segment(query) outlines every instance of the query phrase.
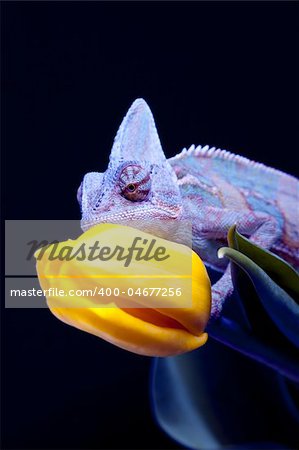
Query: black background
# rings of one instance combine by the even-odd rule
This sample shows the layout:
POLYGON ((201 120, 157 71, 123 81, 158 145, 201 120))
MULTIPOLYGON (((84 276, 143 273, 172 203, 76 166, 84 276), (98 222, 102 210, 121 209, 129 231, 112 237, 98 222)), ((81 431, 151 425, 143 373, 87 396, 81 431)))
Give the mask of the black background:
MULTIPOLYGON (((171 156, 193 143, 221 147, 294 174, 297 170, 296 139, 298 121, 296 92, 298 43, 297 28, 298 4, 285 2, 216 3, 188 2, 104 2, 2 2, 2 148, 4 155, 4 206, 6 219, 79 219, 80 213, 76 201, 76 190, 85 172, 105 170, 114 136, 122 118, 135 98, 144 97, 152 109, 166 155, 171 156)), ((176 448, 175 444, 160 431, 151 416, 148 388, 150 359, 126 352, 59 322, 46 310, 5 310, 3 316, 3 446, 10 448, 176 448)))

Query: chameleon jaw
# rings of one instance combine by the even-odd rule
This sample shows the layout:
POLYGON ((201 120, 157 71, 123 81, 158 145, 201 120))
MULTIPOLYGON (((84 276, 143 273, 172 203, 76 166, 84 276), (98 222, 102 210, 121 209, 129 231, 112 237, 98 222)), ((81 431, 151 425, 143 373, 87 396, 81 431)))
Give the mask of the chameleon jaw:
POLYGON ((178 216, 177 211, 166 210, 155 206, 156 207, 149 207, 143 208, 138 211, 135 210, 131 212, 130 211, 121 213, 107 214, 100 215, 96 217, 91 220, 81 220, 81 227, 83 231, 86 231, 92 227, 97 225, 101 223, 118 223, 116 224, 132 221, 147 221, 155 219, 163 220, 168 219, 177 219, 178 216))

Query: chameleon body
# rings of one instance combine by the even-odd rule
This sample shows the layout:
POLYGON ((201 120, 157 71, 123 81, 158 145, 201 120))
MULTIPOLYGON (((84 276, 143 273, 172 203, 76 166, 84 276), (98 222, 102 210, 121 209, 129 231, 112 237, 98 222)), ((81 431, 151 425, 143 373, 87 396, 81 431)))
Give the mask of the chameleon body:
POLYGON ((280 171, 223 150, 208 147, 194 146, 167 160, 162 149, 152 114, 146 102, 142 99, 137 99, 132 105, 119 128, 111 151, 109 164, 105 173, 94 172, 86 174, 78 191, 78 200, 81 206, 82 215, 81 226, 84 231, 101 222, 119 223, 144 222, 154 224, 157 219, 173 224, 174 234, 178 221, 187 220, 192 222, 192 246, 207 265, 223 273, 222 277, 212 286, 212 308, 211 317, 217 318, 220 314, 223 303, 232 290, 230 270, 227 261, 218 258, 217 252, 220 247, 226 244, 226 238, 229 227, 235 223, 238 230, 259 245, 274 252, 298 269, 299 265, 299 237, 298 220, 299 180, 280 171))

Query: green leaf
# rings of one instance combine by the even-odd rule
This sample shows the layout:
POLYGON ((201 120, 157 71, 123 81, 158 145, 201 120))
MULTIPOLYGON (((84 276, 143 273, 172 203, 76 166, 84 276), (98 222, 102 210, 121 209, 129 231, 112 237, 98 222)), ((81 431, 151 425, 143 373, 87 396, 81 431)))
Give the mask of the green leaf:
POLYGON ((289 294, 270 278, 266 272, 247 256, 232 248, 223 247, 218 252, 219 257, 225 256, 229 258, 247 273, 253 283, 259 298, 268 315, 283 334, 293 344, 299 348, 299 307, 289 294))
POLYGON ((297 383, 299 382, 299 363, 297 355, 297 350, 285 351, 285 349, 272 344, 272 345, 258 338, 256 335, 249 332, 238 324, 225 317, 220 317, 218 321, 208 326, 208 330, 209 336, 231 348, 236 350, 245 355, 269 367, 278 372, 285 377, 297 383))
POLYGON ((281 287, 288 292, 295 301, 299 302, 299 276, 292 266, 278 256, 260 247, 259 246, 243 236, 236 230, 236 224, 229 229, 228 236, 228 242, 230 247, 241 252, 253 261, 262 269, 281 287))
POLYGON ((294 299, 299 299, 299 276, 291 266, 276 255, 258 246, 238 233, 235 226, 229 229, 228 238, 230 248, 221 248, 218 253, 221 257, 225 256, 231 259, 231 269, 233 282, 235 289, 234 295, 227 301, 221 317, 215 323, 210 326, 209 335, 229 346, 271 367, 290 379, 299 380, 298 354, 299 340, 299 306, 294 299), (237 309, 243 314, 233 318, 237 309))

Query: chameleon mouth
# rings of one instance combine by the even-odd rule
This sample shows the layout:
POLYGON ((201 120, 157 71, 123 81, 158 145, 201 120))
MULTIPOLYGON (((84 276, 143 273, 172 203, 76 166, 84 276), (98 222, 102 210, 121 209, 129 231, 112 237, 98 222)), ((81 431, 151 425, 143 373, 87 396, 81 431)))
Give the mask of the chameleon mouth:
POLYGON ((166 219, 174 219, 178 217, 177 212, 170 211, 166 211, 165 209, 154 207, 156 208, 150 207, 152 208, 143 208, 139 211, 118 213, 110 214, 104 214, 94 218, 91 220, 81 220, 81 227, 83 231, 86 231, 92 227, 102 223, 110 223, 123 224, 130 225, 130 222, 142 222, 143 221, 149 223, 151 220, 154 221, 158 219, 162 221, 166 219), (151 218, 147 217, 147 213, 154 213, 151 218))

